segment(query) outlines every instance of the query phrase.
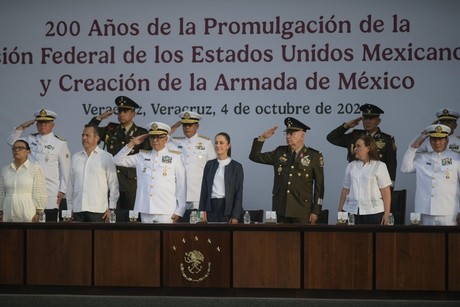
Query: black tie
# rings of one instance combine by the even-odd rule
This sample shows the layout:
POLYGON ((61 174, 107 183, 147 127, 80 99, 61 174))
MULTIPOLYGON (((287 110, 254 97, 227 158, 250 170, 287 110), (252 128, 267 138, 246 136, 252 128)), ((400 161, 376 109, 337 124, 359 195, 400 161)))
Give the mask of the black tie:
POLYGON ((296 156, 296 152, 294 150, 291 154, 290 163, 293 164, 294 164, 296 156))

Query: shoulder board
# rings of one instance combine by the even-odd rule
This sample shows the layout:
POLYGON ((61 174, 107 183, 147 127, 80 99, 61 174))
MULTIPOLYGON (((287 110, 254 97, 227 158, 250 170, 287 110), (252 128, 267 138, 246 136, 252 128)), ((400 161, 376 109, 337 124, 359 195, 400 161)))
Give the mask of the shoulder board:
POLYGON ((54 135, 56 138, 62 141, 64 141, 66 140, 62 137, 57 135, 54 135))
POLYGON ((120 125, 119 123, 111 122, 106 126, 110 129, 114 129, 116 128, 120 125))
POLYGON ((210 138, 205 136, 199 135, 197 136, 203 139, 210 140, 210 138))
POLYGON ((39 135, 39 133, 37 132, 38 133, 33 133, 30 135, 35 136, 39 135))
POLYGON ((321 154, 321 151, 318 150, 310 147, 308 149, 314 152, 321 154))
POLYGON ((383 132, 382 132, 379 134, 385 137, 392 138, 392 139, 395 138, 391 135, 387 134, 383 132))
POLYGON ((173 137, 173 139, 178 140, 182 140, 186 138, 184 137, 173 137))
POLYGON ((183 154, 179 151, 175 150, 169 150, 170 153, 172 153, 180 155, 183 154))
POLYGON ((456 136, 457 139, 460 139, 460 136, 456 136))

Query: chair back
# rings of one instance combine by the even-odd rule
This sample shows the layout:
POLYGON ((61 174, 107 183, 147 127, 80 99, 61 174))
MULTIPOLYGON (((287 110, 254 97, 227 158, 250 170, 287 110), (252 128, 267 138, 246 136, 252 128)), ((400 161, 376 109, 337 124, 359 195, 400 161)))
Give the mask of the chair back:
POLYGON ((321 211, 317 221, 317 224, 328 224, 329 211, 328 209, 325 209, 321 210, 321 211))
POLYGON ((390 212, 394 215, 395 225, 405 225, 406 203, 407 192, 406 188, 401 190, 393 190, 391 197, 391 208, 390 212))

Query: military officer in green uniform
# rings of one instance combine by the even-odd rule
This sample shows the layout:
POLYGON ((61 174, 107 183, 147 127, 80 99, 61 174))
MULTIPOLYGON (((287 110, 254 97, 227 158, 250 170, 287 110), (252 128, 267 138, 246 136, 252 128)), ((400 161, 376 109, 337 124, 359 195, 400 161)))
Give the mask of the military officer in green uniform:
MULTIPOLYGON (((114 113, 113 109, 91 119, 90 124, 98 127, 99 134, 101 139, 104 143, 104 149, 114 156, 127 144, 135 137, 141 135, 148 134, 147 129, 137 126, 134 122, 134 118, 136 114, 136 110, 140 107, 135 101, 125 96, 120 96, 115 99, 118 112, 118 123, 111 122, 107 126, 99 127, 101 121, 107 118, 114 113)), ((136 169, 132 168, 117 166, 117 172, 119 184, 120 196, 117 203, 117 221, 128 221, 129 210, 133 210, 135 201, 137 184, 136 169)), ((148 139, 142 143, 135 146, 130 151, 130 155, 138 153, 140 149, 151 150, 148 139)))
POLYGON ((324 194, 324 162, 322 153, 314 149, 304 145, 305 132, 311 128, 292 117, 287 117, 284 122, 286 126, 285 132, 287 145, 278 147, 272 151, 263 153, 261 152, 264 142, 274 134, 278 127, 275 126, 265 132, 259 137, 254 139, 249 157, 250 160, 258 163, 272 165, 274 169, 274 182, 272 196, 272 210, 276 211, 278 223, 292 223, 315 224, 321 211, 324 194))
POLYGON ((381 121, 380 115, 384 113, 384 111, 375 105, 369 104, 365 104, 360 107, 360 111, 362 111, 362 116, 342 124, 327 135, 327 140, 334 145, 347 148, 348 152, 347 159, 350 162, 355 160, 355 156, 354 149, 357 138, 364 135, 371 135, 376 142, 381 161, 387 165, 387 168, 394 187, 395 176, 396 178, 397 158, 396 152, 397 148, 395 142, 394 137, 382 132, 379 127, 378 127, 381 121), (363 123, 363 129, 354 129, 349 133, 345 133, 350 129, 358 125, 361 120, 363 123))

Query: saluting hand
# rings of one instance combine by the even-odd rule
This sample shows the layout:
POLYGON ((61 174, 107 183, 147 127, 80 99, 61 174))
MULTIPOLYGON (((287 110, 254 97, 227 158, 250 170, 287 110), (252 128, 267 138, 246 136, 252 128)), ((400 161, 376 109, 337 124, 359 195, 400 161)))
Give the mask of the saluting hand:
POLYGON ((144 134, 135 137, 131 139, 131 141, 127 144, 129 148, 131 148, 142 143, 148 136, 148 134, 144 134))
POLYGON ((273 134, 274 136, 275 131, 277 130, 278 126, 274 126, 263 133, 262 136, 263 137, 267 139, 271 137, 273 134))
POLYGON ((102 120, 101 121, 111 116, 114 112, 114 110, 110 110, 108 111, 107 111, 98 116, 98 119, 102 120))
POLYGON ((413 148, 419 148, 421 145, 425 140, 428 136, 428 135, 426 131, 422 131, 421 133, 413 143, 411 146, 413 148))
POLYGON ((33 120, 29 120, 19 125, 16 129, 17 130, 24 130, 30 126, 35 122, 35 119, 31 119, 33 120))
POLYGON ((171 126, 171 130, 169 134, 170 135, 172 135, 177 129, 178 128, 181 126, 181 121, 177 121, 174 125, 171 126))
POLYGON ((352 120, 344 124, 344 127, 348 129, 353 128, 359 124, 362 119, 362 117, 358 117, 358 118, 352 120))

